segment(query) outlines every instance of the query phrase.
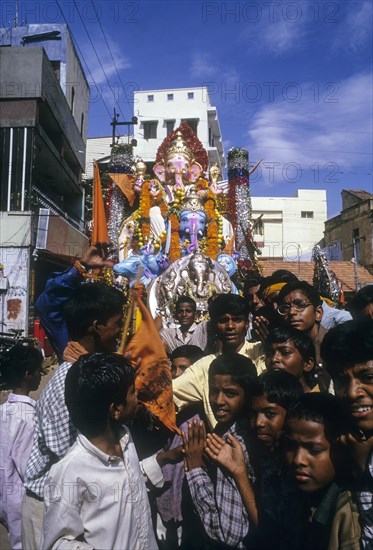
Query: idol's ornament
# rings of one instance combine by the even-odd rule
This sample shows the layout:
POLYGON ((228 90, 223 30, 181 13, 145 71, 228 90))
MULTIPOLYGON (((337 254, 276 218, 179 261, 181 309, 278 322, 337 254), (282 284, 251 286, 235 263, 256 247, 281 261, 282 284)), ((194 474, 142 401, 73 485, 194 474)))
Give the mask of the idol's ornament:
POLYGON ((200 318, 206 316, 208 299, 216 293, 236 291, 229 277, 235 273, 237 258, 254 264, 255 248, 251 248, 250 218, 251 214, 247 152, 239 149, 240 154, 230 152, 231 165, 230 169, 229 196, 224 196, 218 181, 222 173, 216 164, 210 167, 208 180, 204 177, 208 168, 208 156, 200 141, 188 125, 184 123, 164 140, 158 151, 154 169, 155 179, 146 179, 146 164, 140 158, 133 166, 133 191, 137 197, 139 207, 124 220, 119 230, 118 249, 119 262, 114 267, 114 272, 128 280, 131 286, 141 265, 142 270, 141 281, 147 286, 152 285, 148 293, 152 315, 161 313, 168 319, 172 318, 173 306, 179 295, 190 295, 196 300, 200 318), (224 215, 228 211, 233 226, 224 215))

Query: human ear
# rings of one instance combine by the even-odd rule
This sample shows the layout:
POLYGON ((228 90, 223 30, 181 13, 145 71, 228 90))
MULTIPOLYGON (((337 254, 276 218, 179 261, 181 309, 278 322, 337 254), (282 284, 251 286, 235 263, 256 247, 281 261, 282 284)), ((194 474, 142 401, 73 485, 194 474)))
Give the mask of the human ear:
POLYGON ((311 372, 314 369, 315 365, 315 359, 312 357, 311 357, 306 361, 304 361, 304 366, 303 371, 309 373, 307 372, 311 372))
POLYGON ((322 318, 323 314, 323 310, 321 305, 318 305, 315 311, 316 317, 316 321, 320 322, 322 318))
POLYGON ((109 414, 111 418, 117 421, 120 420, 121 416, 121 411, 118 405, 119 404, 113 403, 112 402, 109 408, 109 414))

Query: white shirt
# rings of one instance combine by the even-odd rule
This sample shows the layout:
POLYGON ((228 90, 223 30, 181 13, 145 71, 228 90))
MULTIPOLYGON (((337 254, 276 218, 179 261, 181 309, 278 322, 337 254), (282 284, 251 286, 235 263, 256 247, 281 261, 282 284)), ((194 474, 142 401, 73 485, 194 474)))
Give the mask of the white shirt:
POLYGON ((21 508, 25 490, 23 484, 26 465, 32 446, 34 429, 35 401, 27 396, 10 393, 7 402, 0 406, 0 521, 8 527, 10 543, 13 549, 21 549, 21 508))
POLYGON ((124 434, 120 441, 124 458, 107 455, 92 444, 83 434, 78 434, 76 442, 64 458, 51 468, 46 484, 44 494, 45 508, 41 546, 42 550, 55 549, 115 549, 148 550, 157 549, 152 525, 150 508, 147 493, 138 458, 130 432, 124 427, 124 434))
POLYGON ((183 345, 194 345, 199 347, 203 350, 205 350, 207 343, 207 328, 208 322, 204 321, 199 324, 193 323, 188 331, 182 332, 179 327, 171 328, 163 328, 160 332, 160 337, 166 345, 170 353, 175 349, 183 345))

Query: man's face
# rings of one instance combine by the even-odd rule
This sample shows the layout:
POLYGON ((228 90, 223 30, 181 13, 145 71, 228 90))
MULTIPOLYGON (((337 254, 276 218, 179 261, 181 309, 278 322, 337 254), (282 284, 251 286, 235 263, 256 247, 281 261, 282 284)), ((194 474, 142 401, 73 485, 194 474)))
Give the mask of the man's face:
POLYGON ((243 408, 245 401, 245 394, 243 388, 236 383, 230 375, 215 375, 209 385, 209 401, 214 415, 218 423, 225 424, 232 424, 237 419, 243 408))
POLYGON ((187 368, 191 366, 191 362, 189 358, 183 357, 173 358, 171 365, 171 371, 172 379, 176 379, 177 378, 183 374, 187 368))
POLYGON ((96 343, 96 351, 103 352, 112 352, 116 351, 118 340, 121 335, 123 323, 123 317, 122 313, 118 313, 112 317, 110 317, 106 323, 101 323, 96 321, 96 328, 98 336, 98 340, 96 343))
POLYGON ((294 328, 306 333, 310 332, 314 326, 316 322, 321 320, 322 316, 322 306, 318 306, 315 308, 310 302, 307 296, 301 290, 294 290, 283 298, 282 304, 287 304, 291 306, 289 312, 284 317, 287 324, 294 328), (298 311, 296 308, 298 305, 298 311))
POLYGON ((330 455, 330 442, 325 438, 324 425, 310 420, 290 418, 286 421, 285 426, 284 446, 286 463, 295 482, 299 490, 309 493, 318 491, 329 485, 335 479, 335 470, 330 455))
POLYGON ((302 378, 304 373, 312 370, 314 363, 312 359, 306 362, 304 361, 302 356, 291 339, 281 343, 273 343, 265 350, 265 360, 267 369, 270 371, 282 370, 294 376, 298 379, 302 378))
POLYGON ((259 290, 260 286, 260 285, 255 286, 251 287, 247 290, 246 297, 250 305, 250 309, 252 313, 264 306, 264 302, 259 298, 257 294, 259 290))
POLYGON ((256 438, 266 447, 271 450, 275 448, 281 435, 286 415, 286 409, 279 405, 268 401, 267 396, 265 394, 252 397, 250 413, 250 426, 254 433, 256 438))
POLYGON ((342 400, 355 427, 367 434, 373 433, 373 359, 364 363, 358 364, 344 369, 338 374, 333 376, 333 380, 335 391, 335 395, 342 400))
POLYGON ((175 316, 176 319, 179 323, 181 328, 188 328, 194 323, 196 311, 192 304, 186 302, 182 302, 178 304, 176 309, 175 316))
POLYGON ((248 328, 248 321, 245 315, 235 315, 227 313, 218 318, 216 325, 216 331, 218 339, 221 341, 225 350, 238 350, 243 346, 248 328))

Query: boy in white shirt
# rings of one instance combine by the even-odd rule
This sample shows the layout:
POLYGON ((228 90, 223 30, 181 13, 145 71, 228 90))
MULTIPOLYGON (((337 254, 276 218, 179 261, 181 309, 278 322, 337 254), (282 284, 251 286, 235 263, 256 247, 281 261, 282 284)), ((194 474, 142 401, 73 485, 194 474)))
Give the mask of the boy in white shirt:
POLYGON ((137 455, 130 432, 122 423, 132 418, 137 406, 137 393, 134 386, 135 372, 125 358, 115 354, 96 353, 83 356, 68 370, 65 383, 65 401, 72 420, 78 431, 77 441, 64 458, 52 467, 46 485, 44 495, 45 508, 41 546, 43 550, 60 548, 83 549, 105 548, 122 550, 128 548, 148 550, 157 548, 152 526, 150 509, 145 484, 137 455))

